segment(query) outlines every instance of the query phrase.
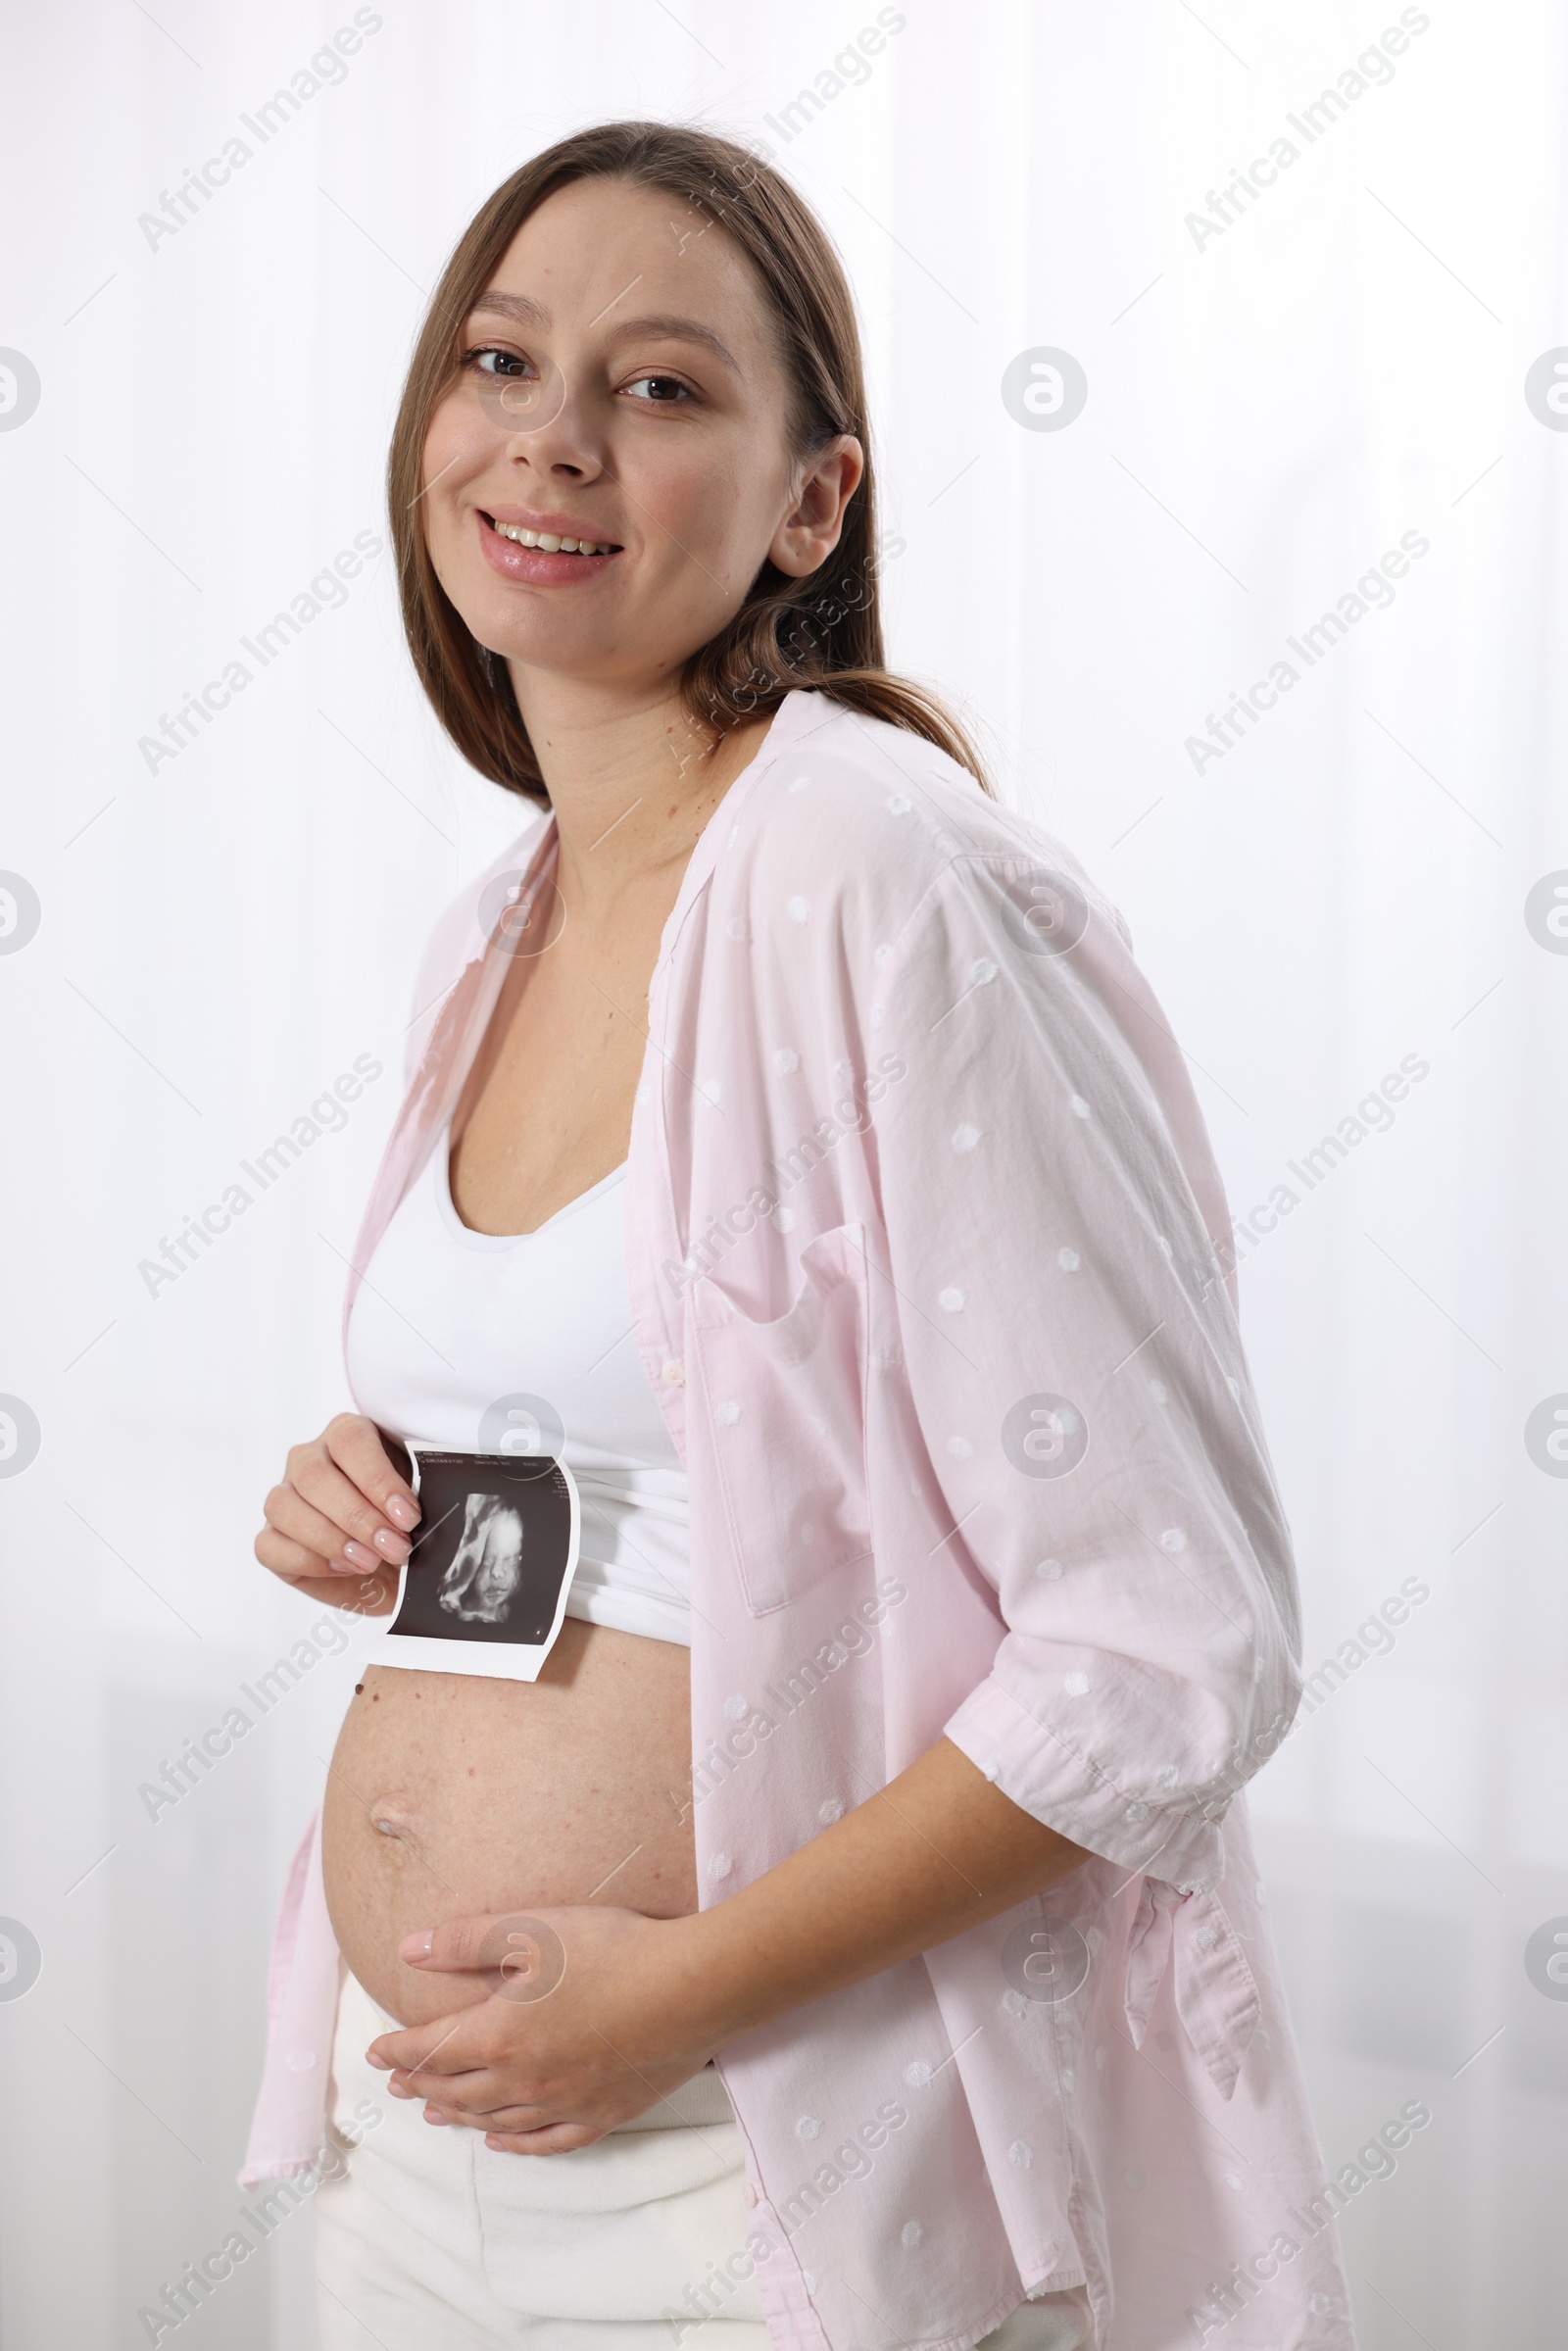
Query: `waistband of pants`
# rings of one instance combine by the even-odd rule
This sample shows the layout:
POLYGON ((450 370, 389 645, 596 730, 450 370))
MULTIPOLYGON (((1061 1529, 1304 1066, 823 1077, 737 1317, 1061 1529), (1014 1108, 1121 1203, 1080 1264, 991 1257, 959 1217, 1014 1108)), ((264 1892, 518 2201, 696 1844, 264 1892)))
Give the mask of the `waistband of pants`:
MULTIPOLYGON (((734 2111, 715 2064, 710 2063, 644 2112, 612 2128, 612 2133, 671 2128, 714 2127, 735 2122, 734 2111)), ((339 1997, 338 2030, 360 2035, 360 2048, 384 2033, 403 2031, 397 2020, 381 2009, 352 1973, 345 1967, 339 1997)))

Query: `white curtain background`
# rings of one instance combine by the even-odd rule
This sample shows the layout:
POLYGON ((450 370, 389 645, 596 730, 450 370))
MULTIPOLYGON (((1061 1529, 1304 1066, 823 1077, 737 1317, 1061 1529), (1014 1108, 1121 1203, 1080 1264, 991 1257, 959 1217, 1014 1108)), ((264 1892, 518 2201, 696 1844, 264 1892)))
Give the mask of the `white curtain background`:
MULTIPOLYGON (((401 645, 380 491, 388 430, 425 295, 471 210, 522 158, 586 121, 637 114, 698 121, 769 146, 839 240, 863 312, 891 548, 885 574, 895 661, 947 687, 981 728, 1007 795, 1065 838, 1117 902, 1193 1066, 1242 1235, 1243 1318, 1298 1549, 1315 1698, 1253 1790, 1263 1868, 1331 2173, 1413 2099, 1432 2116, 1343 2226, 1365 2351, 1545 2345, 1563 2305, 1568 2002, 1544 1954, 1568 1913, 1565 1462, 1543 1435, 1568 1386, 1563 1200, 1568 935, 1548 918, 1568 870, 1560 551, 1567 444, 1549 355, 1568 342, 1564 248, 1565 20, 1547 0, 1040 4, 604 0, 600 6, 78 4, 8 11, 4 154, 10 269, 0 320, 7 694, 0 958, 10 1128, 0 1380, 4 1609, 0 2000, 6 2257, 0 2322, 9 2351, 145 2342, 137 2310, 234 2228, 235 2173, 262 2045, 267 1940, 284 1863, 321 1784, 354 1655, 320 1662, 188 1794, 151 1819, 139 1791, 317 1620, 253 1563, 251 1542, 285 1451, 346 1401, 336 1339, 344 1257, 395 1104, 414 958, 438 907, 518 827, 515 805, 464 769, 425 710, 401 645), (1088 383, 1081 414, 1035 430, 1004 403, 1004 371, 1040 349, 1068 353, 1088 383), (240 1172, 364 1056, 383 1072, 265 1193, 240 1172), (366 533, 382 549, 263 667, 250 642, 366 533), (181 1272, 150 1290, 143 1262, 237 1182, 254 1202, 181 1272), (359 14, 360 47, 263 140, 245 126, 359 14), (253 674, 173 757, 141 744, 238 659, 253 674), (1189 746, 1282 661, 1298 674, 1219 756, 1189 746), (172 228, 142 223, 237 135, 252 151, 172 228), (838 59, 880 17, 885 43, 862 67, 838 59)), ((310 2347, 308 2211, 289 2220, 181 2330, 223 2351, 310 2347)))

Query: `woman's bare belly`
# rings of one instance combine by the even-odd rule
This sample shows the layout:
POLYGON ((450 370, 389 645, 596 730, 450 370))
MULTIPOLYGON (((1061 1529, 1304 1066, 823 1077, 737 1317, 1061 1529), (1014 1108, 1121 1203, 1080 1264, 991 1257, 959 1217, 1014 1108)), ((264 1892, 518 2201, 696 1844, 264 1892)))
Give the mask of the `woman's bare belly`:
POLYGON ((322 1847, 326 1899, 336 1938, 352 1973, 383 2009, 406 2025, 426 2022, 488 1995, 480 1976, 437 1976, 408 1967, 397 1955, 401 1937, 452 1918, 600 1901, 656 1916, 684 1915, 698 1908, 692 1825, 689 1649, 567 1618, 536 1684, 371 1666, 350 1704, 333 1756, 323 1807, 322 1847))

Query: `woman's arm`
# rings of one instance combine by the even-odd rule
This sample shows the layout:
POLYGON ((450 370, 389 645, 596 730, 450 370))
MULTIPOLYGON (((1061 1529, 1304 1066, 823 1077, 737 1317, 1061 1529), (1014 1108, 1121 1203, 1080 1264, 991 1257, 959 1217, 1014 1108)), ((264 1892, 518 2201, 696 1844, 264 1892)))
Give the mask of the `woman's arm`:
MULTIPOLYGON (((903 1961, 995 1916, 1072 1872, 1088 1855, 1002 1794, 958 1748, 943 1739, 887 1787, 742 1890, 703 1913, 665 1921, 587 1907, 537 1914, 564 1951, 564 1974, 545 1998, 498 1995, 435 2024, 386 2035, 372 2044, 372 2061, 394 2068, 392 2091, 430 2099, 429 2116, 487 2128, 492 2146, 547 2154, 586 2144, 670 2091, 727 2043, 789 2011, 903 1961)), ((404 1960, 431 1973, 492 1971, 505 1944, 504 1922, 461 1917, 404 1942, 404 1960)), ((536 1922, 513 1922, 526 1935, 536 1922)))
POLYGON ((1001 1793, 958 1747, 942 1738, 891 1784, 731 1898, 690 1922, 701 1929, 702 1969, 729 2038, 933 1946, 999 1914, 1070 1874, 1089 1855, 1001 1793))

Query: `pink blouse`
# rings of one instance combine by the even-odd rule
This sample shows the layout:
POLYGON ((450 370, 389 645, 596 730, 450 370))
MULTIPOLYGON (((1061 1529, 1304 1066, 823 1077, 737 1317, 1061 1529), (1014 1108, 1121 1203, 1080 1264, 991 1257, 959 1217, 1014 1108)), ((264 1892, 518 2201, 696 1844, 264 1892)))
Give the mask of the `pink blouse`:
MULTIPOLYGON (((747 2146, 752 2257, 779 2351, 963 2351, 1029 2296, 1087 2285, 1101 2351, 1222 2342, 1226 2351, 1354 2351, 1333 2211, 1287 2016, 1239 1791, 1284 1737, 1299 1696, 1298 1603, 1291 1547, 1238 1329, 1226 1201, 1185 1064, 1112 908, 1067 851, 917 738, 797 690, 701 834, 660 946, 626 1171, 627 1274, 639 1347, 690 1482, 694 1828, 703 1906, 742 1888, 948 1737, 1015 1802, 1094 1856, 1045 1895, 729 2045, 718 2060, 747 2146)), ((454 1104, 501 989, 508 942, 548 928, 556 825, 541 812, 441 918, 418 985, 408 1092, 371 1193, 344 1303, 454 1104)), ((241 2183, 309 2171, 319 2155, 339 1970, 313 1822, 290 1872, 273 1948, 268 2064, 241 2183)))

